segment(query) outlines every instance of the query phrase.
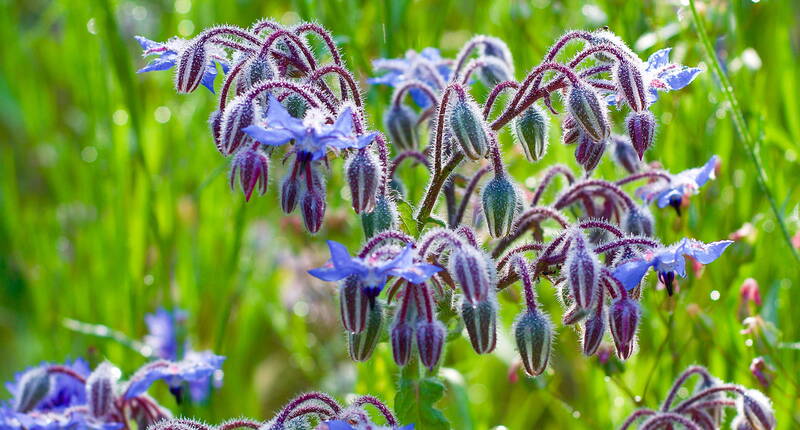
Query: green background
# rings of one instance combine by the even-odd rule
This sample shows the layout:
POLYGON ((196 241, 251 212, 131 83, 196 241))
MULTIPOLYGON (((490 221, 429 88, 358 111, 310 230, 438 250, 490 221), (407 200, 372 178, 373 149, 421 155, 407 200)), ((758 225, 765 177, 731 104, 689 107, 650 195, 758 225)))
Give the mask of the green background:
MULTIPOLYGON (((129 373, 145 359, 114 340, 85 335, 64 328, 64 318, 103 324, 139 339, 145 332, 143 315, 160 306, 188 309, 187 331, 195 346, 226 355, 225 382, 206 405, 177 407, 163 385, 151 391, 169 408, 216 422, 240 414, 265 419, 300 390, 323 389, 344 399, 350 393, 372 393, 391 400, 398 371, 384 342, 370 363, 355 365, 348 359, 333 284, 318 283, 304 272, 326 260, 325 238, 337 239, 355 249, 362 236, 360 223, 342 194, 341 161, 334 162, 328 213, 321 233, 309 239, 296 216, 281 215, 275 189, 283 168, 273 162, 269 194, 245 204, 240 193, 228 190, 225 162, 213 147, 206 122, 216 99, 203 88, 190 96, 175 95, 170 72, 135 75, 144 62, 133 34, 161 41, 177 33, 188 37, 217 22, 246 26, 265 16, 289 25, 303 19, 315 20, 333 32, 347 62, 362 81, 371 74, 372 58, 402 56, 405 50, 437 45, 450 58, 472 34, 488 34, 505 39, 513 52, 518 79, 539 61, 549 44, 567 29, 593 29, 606 24, 644 58, 659 48, 674 46, 673 59, 688 65, 708 64, 687 8, 678 2, 578 1, 294 1, 0 1, 0 324, 0 380, 37 361, 85 356, 96 362, 107 357, 129 373)), ((560 327, 550 371, 535 380, 508 377, 515 354, 508 332, 518 308, 510 294, 501 298, 503 326, 497 353, 477 357, 464 338, 449 344, 443 371, 448 392, 439 405, 457 429, 511 428, 611 428, 638 406, 656 407, 676 375, 689 364, 703 364, 723 380, 757 387, 748 367, 753 357, 764 356, 778 377, 765 392, 774 399, 781 428, 798 427, 800 327, 792 310, 799 307, 800 270, 756 181, 756 171, 736 133, 718 85, 709 68, 687 89, 662 96, 653 109, 661 123, 655 147, 647 154, 674 172, 703 164, 715 152, 723 159, 721 172, 679 219, 671 209, 656 211, 658 236, 667 244, 689 235, 705 241, 723 239, 749 221, 755 232, 732 248, 698 278, 691 274, 671 300, 662 290, 646 293, 638 353, 621 367, 582 357, 574 330, 560 327), (765 302, 762 306, 741 309, 738 288, 746 277, 758 279, 765 302), (740 334, 742 319, 752 312, 761 315, 768 327, 755 336, 740 334)), ((704 1, 697 7, 731 80, 767 174, 768 184, 792 235, 798 231, 798 144, 800 137, 797 1, 704 1)), ((554 162, 572 162, 571 149, 554 143, 543 162, 529 164, 503 135, 512 174, 522 184, 554 162)), ((364 87, 371 124, 378 128, 390 95, 387 89, 364 87)), ((425 181, 421 169, 407 169, 406 186, 418 195, 425 181)), ((548 285, 539 292, 556 323, 562 314, 548 285)), ((622 173, 606 158, 599 175, 617 179, 622 173)))

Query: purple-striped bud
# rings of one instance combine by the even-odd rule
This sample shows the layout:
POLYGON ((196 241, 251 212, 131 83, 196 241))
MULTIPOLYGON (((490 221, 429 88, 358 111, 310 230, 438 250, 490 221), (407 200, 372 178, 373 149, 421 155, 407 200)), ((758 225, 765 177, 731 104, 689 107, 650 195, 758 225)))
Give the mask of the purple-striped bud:
POLYGON ((641 161, 644 153, 653 143, 656 124, 654 115, 649 111, 644 111, 640 112, 631 112, 626 119, 626 124, 632 144, 641 161))
POLYGON ((482 253, 473 247, 469 246, 462 246, 461 248, 453 250, 449 258, 448 265, 448 272, 453 279, 461 288, 466 302, 474 304, 484 300, 488 298, 491 286, 491 281, 486 259, 482 253))
POLYGON ((553 333, 552 325, 546 315, 538 310, 529 310, 519 315, 514 324, 514 333, 517 345, 526 373, 530 376, 537 376, 543 372, 547 366, 549 360, 551 349, 553 333))
POLYGON ((623 97, 634 112, 639 112, 647 108, 647 103, 645 87, 643 81, 642 73, 638 65, 630 61, 619 61, 615 70, 615 77, 617 85, 623 97))
POLYGON ((398 321, 393 326, 391 330, 390 337, 392 348, 393 358, 396 364, 400 366, 404 366, 409 362, 413 348, 414 342, 414 330, 413 326, 404 321, 398 321))
POLYGON ((386 196, 382 195, 377 198, 375 206, 372 212, 361 214, 363 229, 366 237, 369 238, 380 232, 393 229, 397 222, 398 215, 395 203, 386 196))
POLYGON ((221 142, 220 137, 222 122, 222 113, 218 110, 214 110, 209 117, 208 122, 214 143, 217 149, 221 151, 221 142))
POLYGON ((737 408, 740 415, 744 417, 749 425, 755 430, 771 430, 775 428, 776 424, 776 420, 770 399, 758 390, 750 389, 743 393, 737 402, 737 408))
POLYGON ((352 205, 356 213, 370 212, 374 209, 376 202, 378 183, 381 176, 377 161, 372 153, 365 149, 359 150, 349 158, 345 167, 346 171, 347 180, 351 193, 352 205))
POLYGON ((392 106, 385 115, 385 125, 391 141, 399 151, 415 150, 418 146, 418 130, 417 123, 419 118, 417 113, 409 107, 401 104, 392 106))
POLYGON ((562 324, 566 326, 573 325, 583 320, 585 317, 591 313, 590 309, 580 307, 574 304, 566 310, 562 316, 562 324))
POLYGON ((175 80, 175 88, 180 93, 191 93, 199 86, 205 73, 208 60, 206 49, 202 39, 198 40, 188 44, 180 54, 176 67, 175 80))
POLYGON ((492 352, 496 346, 497 306, 495 302, 490 299, 486 299, 474 304, 467 301, 463 302, 461 315, 466 327, 473 349, 479 354, 483 354, 492 352))
POLYGON ((242 129, 252 124, 256 115, 255 105, 245 96, 240 96, 229 103, 222 116, 221 128, 219 134, 218 150, 224 155, 227 156, 233 153, 244 144, 252 140, 242 129))
POLYGON ((637 172, 642 168, 642 163, 628 138, 624 136, 614 135, 616 136, 612 136, 613 148, 613 157, 617 164, 624 168, 627 172, 632 174, 637 172))
POLYGON ((478 160, 484 157, 487 153, 489 148, 489 144, 487 132, 479 110, 476 104, 469 100, 458 98, 450 105, 448 120, 448 124, 454 138, 458 143, 466 156, 473 160, 478 160))
POLYGON ((539 160, 545 155, 548 145, 548 139, 549 119, 546 115, 545 111, 537 104, 533 104, 514 120, 513 128, 517 139, 521 144, 527 159, 532 162, 539 160))
POLYGON ((583 131, 596 141, 602 141, 610 135, 610 127, 606 105, 601 100, 597 92, 588 85, 584 83, 578 83, 572 86, 567 97, 567 107, 570 113, 575 119, 583 131))
POLYGON ((51 377, 46 368, 42 367, 38 367, 27 371, 21 378, 17 385, 18 389, 14 408, 17 412, 26 413, 34 409, 50 392, 52 384, 51 377))
POLYGON ((593 309, 596 301, 600 275, 601 266, 596 254, 591 249, 586 238, 582 232, 578 232, 572 236, 572 242, 570 247, 563 267, 566 269, 566 277, 571 293, 576 305, 580 308, 587 309, 593 309))
POLYGON ((268 181, 269 159, 265 153, 257 149, 247 149, 237 153, 233 160, 230 176, 230 183, 232 190, 235 185, 237 174, 238 172, 239 182, 247 202, 251 198, 253 191, 257 188, 260 195, 266 193, 268 181))
POLYGON ((740 415, 736 415, 732 421, 730 426, 731 430, 754 430, 752 426, 748 423, 745 417, 740 415))
POLYGON ((370 307, 366 317, 366 323, 363 331, 356 333, 350 333, 348 338, 350 356, 355 361, 363 362, 369 359, 380 339, 383 325, 383 311, 381 303, 376 300, 370 307))
POLYGON ((95 418, 101 418, 107 416, 112 410, 113 406, 115 385, 119 375, 118 371, 114 366, 107 362, 103 362, 93 371, 86 381, 86 387, 87 401, 90 415, 95 418))
POLYGON ((606 317, 603 311, 601 310, 598 312, 594 312, 590 317, 585 320, 583 328, 582 347, 584 355, 591 356, 596 352, 602 342, 606 329, 606 317))
POLYGON ((362 285, 358 276, 352 275, 343 280, 339 289, 340 295, 340 305, 341 317, 344 328, 351 333, 360 333, 366 328, 367 314, 370 305, 368 296, 362 292, 362 285))
POLYGON ((446 333, 444 325, 438 321, 429 322, 421 319, 416 325, 417 345, 421 363, 430 370, 433 370, 439 362, 441 358, 443 350, 446 333))
POLYGON ((584 133, 581 133, 575 152, 576 161, 580 164, 585 171, 589 172, 594 170, 599 163, 606 149, 607 144, 605 140, 600 142, 593 141, 591 137, 584 133))
POLYGON ((480 62, 484 62, 482 66, 478 68, 477 73, 479 80, 488 87, 492 87, 502 82, 513 80, 513 74, 506 63, 499 58, 491 56, 485 56, 480 58, 480 62))
POLYGON ((289 172, 282 178, 281 183, 280 203, 282 211, 287 214, 293 212, 297 205, 301 187, 301 183, 294 172, 289 172))
POLYGON ((513 183, 509 181, 505 175, 494 177, 484 185, 482 196, 483 211, 487 221, 489 231, 492 237, 496 238, 505 236, 509 233, 512 227, 514 219, 519 209, 520 203, 516 188, 513 183))
POLYGON ((629 209, 624 218, 622 224, 624 231, 632 235, 646 236, 653 237, 653 221, 652 214, 646 205, 629 209))
POLYGON ((314 169, 311 169, 311 184, 306 185, 302 191, 300 204, 302 217, 307 230, 312 233, 317 233, 320 229, 322 225, 326 208, 326 192, 324 180, 321 174, 314 169))
POLYGON ((609 309, 609 326, 615 345, 618 357, 623 360, 629 358, 633 351, 635 344, 635 338, 640 316, 640 309, 638 303, 628 298, 622 298, 613 302, 609 309))
POLYGON ((564 128, 562 134, 562 143, 566 145, 574 144, 579 141, 581 134, 581 129, 578 127, 571 128, 564 128))

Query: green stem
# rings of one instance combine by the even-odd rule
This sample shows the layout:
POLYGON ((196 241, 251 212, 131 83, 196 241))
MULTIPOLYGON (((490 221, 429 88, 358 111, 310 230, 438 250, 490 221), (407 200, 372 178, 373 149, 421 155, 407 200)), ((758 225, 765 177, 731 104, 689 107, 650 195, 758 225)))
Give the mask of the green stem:
POLYGON ((762 191, 767 197, 772 211, 776 217, 785 240, 795 260, 800 262, 800 255, 792 244, 791 236, 773 195, 766 182, 766 174, 758 156, 755 151, 755 147, 740 107, 733 91, 732 85, 723 71, 703 25, 697 12, 694 0, 690 0, 689 3, 694 24, 713 69, 720 82, 723 94, 730 105, 735 127, 743 143, 748 155, 755 167, 757 182, 762 191))

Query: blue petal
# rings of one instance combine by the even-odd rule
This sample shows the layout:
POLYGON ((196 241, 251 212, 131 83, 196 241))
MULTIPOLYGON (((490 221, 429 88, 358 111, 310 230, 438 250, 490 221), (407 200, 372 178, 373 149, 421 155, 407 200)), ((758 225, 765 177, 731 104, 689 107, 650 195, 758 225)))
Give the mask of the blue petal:
POLYGON ((622 283, 626 290, 631 290, 639 284, 649 268, 651 267, 652 263, 644 260, 645 259, 637 259, 628 262, 616 267, 613 272, 613 276, 622 283))
POLYGON ((360 136, 352 147, 357 149, 361 149, 365 148, 374 141, 375 137, 379 134, 376 132, 373 132, 360 136))
POLYGON ((328 282, 333 282, 341 280, 352 274, 349 270, 344 270, 330 266, 308 270, 308 273, 313 276, 321 280, 328 282))
POLYGON ((305 134, 305 127, 302 120, 291 116, 286 108, 274 96, 270 94, 268 103, 267 124, 270 128, 277 127, 285 129, 293 134, 297 138, 302 138, 305 134))
POLYGON ((719 160, 719 156, 713 155, 707 162, 700 170, 695 179, 695 181, 699 187, 704 185, 709 179, 713 179, 713 175, 719 160))
POLYGON ((442 268, 431 264, 419 263, 420 264, 415 264, 409 267, 393 269, 389 271, 389 274, 400 277, 412 283, 419 284, 425 282, 434 274, 442 270, 442 268))
POLYGON ((692 257, 702 264, 708 264, 719 258, 722 254, 734 241, 727 240, 719 241, 706 244, 699 241, 689 239, 684 250, 685 254, 692 257))
POLYGON ((353 130, 353 126, 352 109, 348 106, 339 116, 333 126, 332 133, 338 133, 344 136, 352 135, 353 130))
POLYGON ((162 46, 163 46, 163 44, 146 38, 142 36, 136 35, 134 37, 140 45, 142 49, 146 51, 155 48, 162 46))
POLYGON ((356 429, 344 421, 338 420, 333 420, 331 421, 325 421, 324 424, 326 424, 329 430, 354 430, 356 429))
POLYGON ((401 79, 402 74, 396 71, 391 71, 381 76, 370 78, 366 81, 370 84, 375 85, 383 85, 396 86, 401 79))
POLYGON ((204 86, 213 94, 215 93, 214 86, 215 80, 218 73, 215 61, 211 60, 206 66, 206 70, 203 76, 201 83, 204 86))
POLYGON ((426 93, 421 90, 417 88, 411 88, 409 91, 410 97, 411 95, 413 101, 421 108, 427 108, 431 103, 430 98, 426 94, 426 93))
POLYGON ((142 73, 154 71, 159 71, 168 70, 175 66, 177 58, 176 56, 163 55, 159 57, 154 59, 142 68, 136 71, 138 73, 142 73))
POLYGON ((403 268, 413 265, 413 251, 412 244, 410 243, 396 256, 377 270, 381 271, 388 272, 389 270, 403 268))
POLYGON ((663 208, 669 205, 672 197, 677 195, 682 197, 684 193, 682 191, 683 187, 681 186, 674 188, 670 188, 659 193, 655 198, 657 200, 659 208, 663 208))
POLYGON ((701 69, 682 66, 670 69, 659 75, 659 78, 666 83, 671 90, 678 90, 683 88, 693 81, 697 75, 701 72, 701 69))
POLYGON ((328 240, 327 243, 328 244, 331 257, 331 261, 332 261, 335 267, 346 267, 352 264, 352 259, 346 247, 338 242, 332 240, 328 240))
POLYGON ((243 128, 242 131, 250 136, 257 141, 263 144, 273 146, 280 146, 292 140, 295 136, 285 129, 279 129, 273 128, 267 129, 254 125, 250 125, 250 126, 243 128))
POLYGON ((427 59, 435 62, 441 60, 440 52, 437 48, 431 47, 423 48, 419 55, 427 59))
POLYGON ((652 54, 648 59, 646 63, 645 71, 648 72, 654 71, 666 66, 669 62, 669 54, 672 48, 664 48, 652 54))
POLYGON ((408 425, 401 427, 397 430, 414 430, 414 424, 408 424, 408 425))
POLYGON ((124 395, 124 399, 130 399, 145 393, 150 386, 156 381, 162 379, 166 379, 184 381, 194 381, 208 377, 221 367, 224 357, 215 355, 207 351, 193 354, 190 358, 188 353, 187 358, 179 362, 167 362, 163 361, 150 363, 144 366, 132 376, 124 395))

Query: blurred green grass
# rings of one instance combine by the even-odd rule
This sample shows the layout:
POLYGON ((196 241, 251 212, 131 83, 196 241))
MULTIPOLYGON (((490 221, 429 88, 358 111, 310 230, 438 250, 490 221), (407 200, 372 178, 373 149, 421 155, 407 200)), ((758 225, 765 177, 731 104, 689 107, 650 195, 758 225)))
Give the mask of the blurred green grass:
MULTIPOLYGON (((323 231, 310 241, 295 218, 281 216, 273 182, 269 194, 248 204, 227 188, 226 165, 211 144, 206 123, 215 98, 204 91, 177 97, 169 73, 137 75, 133 72, 143 64, 133 34, 163 40, 177 33, 187 37, 216 22, 247 26, 261 17, 273 17, 288 25, 302 19, 317 20, 334 33, 348 63, 361 79, 369 75, 371 58, 401 56, 405 50, 437 45, 450 57, 474 33, 503 37, 515 56, 518 78, 538 62, 547 46, 565 29, 608 26, 645 56, 665 46, 673 46, 676 59, 685 64, 703 63, 703 50, 692 27, 689 10, 679 2, 575 1, 286 1, 145 1, 141 2, 0 0, 0 133, 4 136, 0 149, 0 351, 0 380, 31 363, 87 355, 95 360, 108 358, 130 371, 144 360, 121 345, 66 330, 64 317, 104 324, 139 338, 144 333, 143 315, 159 306, 179 306, 190 311, 189 330, 195 344, 228 356, 224 384, 208 405, 181 410, 214 421, 244 414, 265 419, 297 391, 322 388, 339 395, 371 392, 391 400, 397 370, 385 343, 368 364, 351 364, 339 326, 333 286, 313 282, 303 271, 324 260, 324 238, 337 239, 355 248, 362 232, 344 197, 332 191, 342 188, 341 176, 332 177, 330 210, 323 231)), ((509 381, 507 374, 514 352, 507 334, 516 305, 502 298, 505 329, 496 354, 478 357, 464 339, 449 345, 446 364, 447 397, 440 405, 456 428, 610 428, 635 409, 633 397, 655 407, 673 379, 688 364, 704 364, 721 379, 756 387, 748 366, 753 357, 764 355, 781 375, 766 392, 775 400, 781 429, 799 426, 800 327, 791 311, 800 305, 793 291, 800 287, 800 271, 781 236, 710 70, 683 91, 663 96, 655 108, 661 123, 655 148, 649 154, 674 172, 699 165, 715 152, 724 160, 718 180, 701 192, 682 219, 667 211, 657 213, 659 236, 668 244, 687 234, 706 241, 724 238, 748 221, 755 225, 756 235, 739 243, 701 276, 683 281, 680 294, 669 300, 662 291, 647 292, 639 353, 610 378, 596 360, 581 357, 574 331, 561 329, 549 373, 535 380, 509 381), (766 302, 759 312, 780 334, 772 344, 741 335, 738 287, 747 276, 758 279, 766 302)), ((708 1, 697 4, 755 137, 773 191, 793 233, 798 231, 800 106, 797 102, 800 7, 789 1, 736 2, 708 1)), ((570 161, 569 149, 553 144, 543 164, 532 166, 520 158, 509 168, 521 183, 551 163, 570 161)), ((365 88, 372 124, 377 127, 390 93, 382 88, 365 88)), ((546 286, 541 295, 554 320, 561 318, 558 306, 546 286)), ((419 170, 405 182, 418 190, 424 182, 419 170)), ((600 174, 615 178, 619 173, 605 160, 600 174)), ((176 406, 162 386, 157 393, 167 406, 176 406)))

